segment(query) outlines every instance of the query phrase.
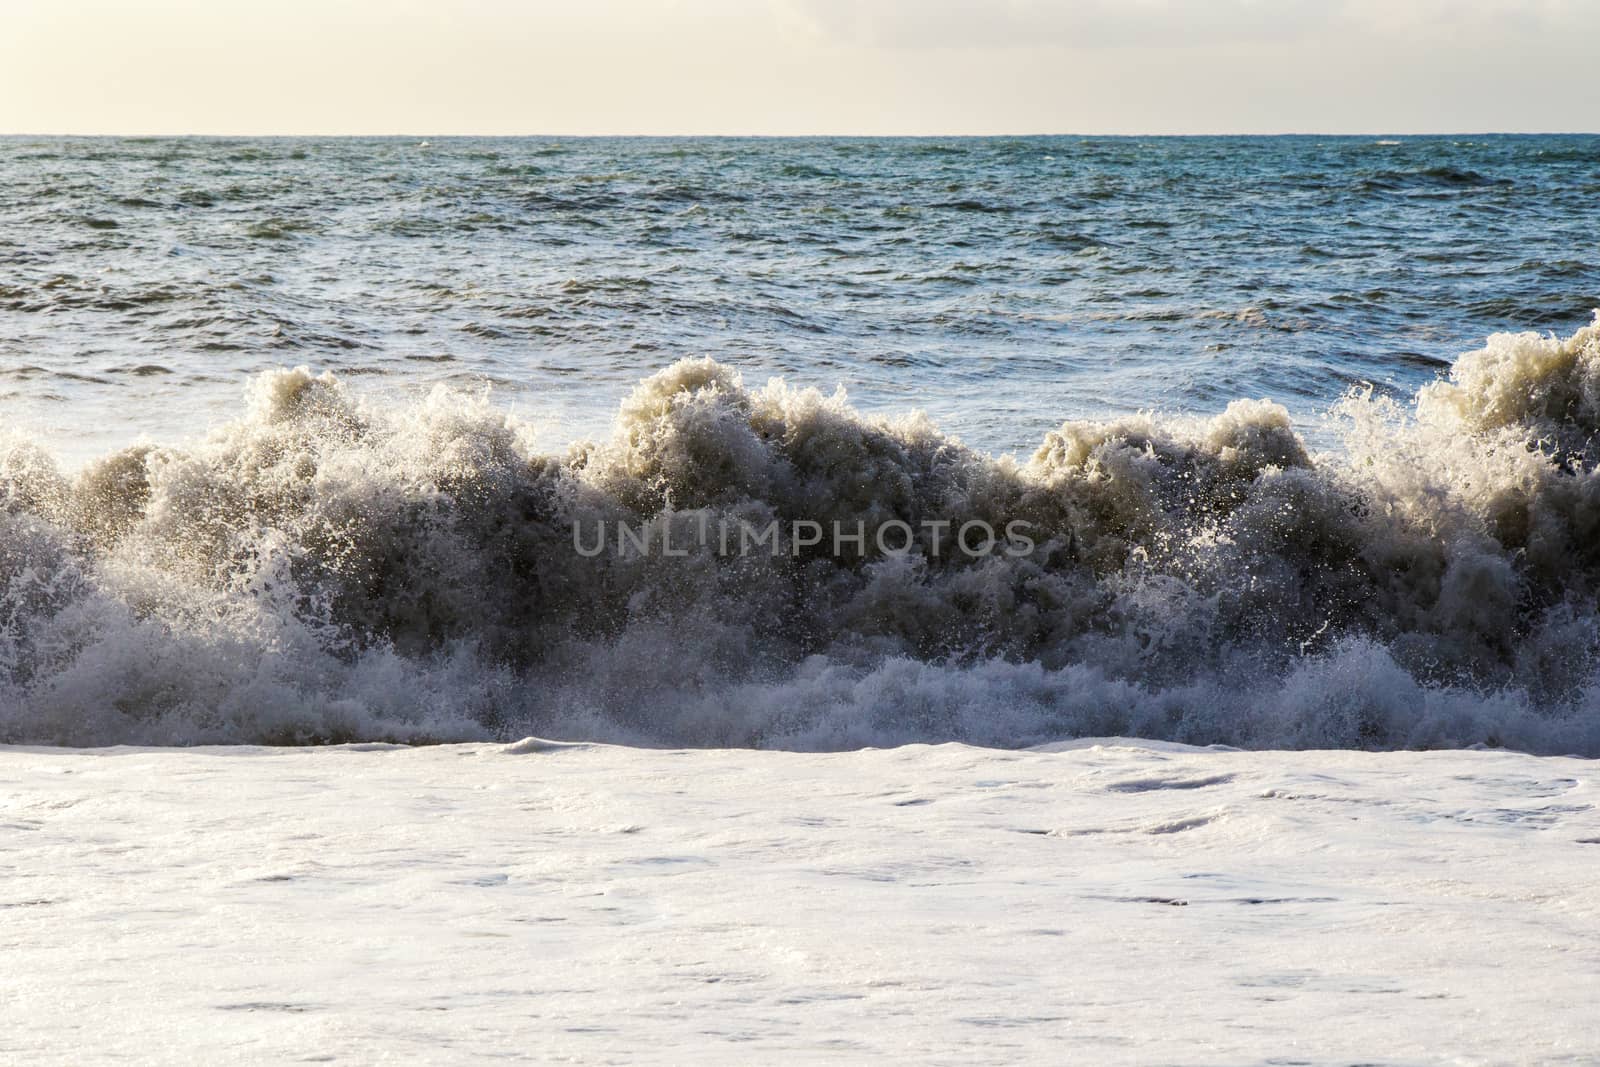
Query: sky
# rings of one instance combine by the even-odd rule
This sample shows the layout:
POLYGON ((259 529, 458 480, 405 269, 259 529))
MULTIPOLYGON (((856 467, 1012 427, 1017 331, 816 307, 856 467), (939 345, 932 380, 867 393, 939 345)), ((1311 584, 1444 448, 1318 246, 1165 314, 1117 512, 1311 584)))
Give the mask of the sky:
POLYGON ((0 133, 221 134, 1152 134, 1171 133, 1592 131, 1600 129, 1600 82, 1593 55, 1599 0, 735 0, 0 0, 0 133))

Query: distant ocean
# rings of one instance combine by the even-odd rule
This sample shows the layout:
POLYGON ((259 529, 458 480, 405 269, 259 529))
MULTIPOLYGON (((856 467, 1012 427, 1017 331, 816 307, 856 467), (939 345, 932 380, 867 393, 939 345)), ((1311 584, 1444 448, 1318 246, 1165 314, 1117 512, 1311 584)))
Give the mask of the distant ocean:
POLYGON ((1006 747, 1108 733, 1249 747, 1441 747, 1483 744, 1600 755, 1600 338, 1600 136, 1316 137, 1257 138, 705 139, 210 139, 0 138, 0 742, 314 742, 546 735, 667 744, 827 748, 952 739, 1006 747), (952 552, 950 538, 967 525, 1031 531, 1026 554, 952 552), (731 553, 696 534, 733 523, 778 528, 777 552, 731 553), (580 551, 586 532, 626 529, 688 553, 580 551), (863 532, 861 553, 801 536, 807 524, 863 532), (912 537, 894 552, 873 539, 891 523, 912 537))

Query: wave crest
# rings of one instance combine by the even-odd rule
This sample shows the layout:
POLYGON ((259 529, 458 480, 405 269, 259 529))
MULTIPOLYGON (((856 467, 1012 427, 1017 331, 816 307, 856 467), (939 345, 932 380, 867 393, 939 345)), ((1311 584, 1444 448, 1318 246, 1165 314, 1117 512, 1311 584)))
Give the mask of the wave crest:
POLYGON ((1061 425, 1024 464, 975 452, 919 416, 866 418, 843 398, 774 381, 756 389, 712 359, 682 361, 645 380, 621 406, 611 439, 542 455, 527 428, 481 399, 439 390, 414 403, 383 407, 352 396, 336 378, 299 368, 258 377, 241 418, 191 447, 130 447, 69 476, 25 439, 0 444, 0 740, 64 743, 449 739, 533 732, 663 743, 826 746, 957 739, 1016 746, 1081 734, 1131 734, 1201 743, 1386 747, 1483 743, 1600 755, 1597 598, 1600 594, 1600 320, 1567 339, 1498 334, 1418 395, 1414 411, 1362 392, 1336 407, 1346 447, 1313 457, 1279 405, 1242 399, 1208 422, 1139 416, 1061 425), (573 531, 626 524, 686 547, 684 555, 576 551, 573 531), (973 556, 950 550, 952 532, 972 522, 1031 530, 1032 552, 973 556), (703 537, 726 522, 779 523, 778 553, 725 554, 703 537), (865 552, 839 554, 788 533, 798 520, 867 531, 865 552), (882 552, 870 535, 890 522, 911 528, 909 552, 882 552))

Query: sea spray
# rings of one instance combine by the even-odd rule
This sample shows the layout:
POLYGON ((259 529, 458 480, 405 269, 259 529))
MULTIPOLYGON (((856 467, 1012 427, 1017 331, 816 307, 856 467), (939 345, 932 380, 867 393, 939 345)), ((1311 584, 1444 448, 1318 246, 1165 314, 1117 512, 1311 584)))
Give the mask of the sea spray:
POLYGON ((654 743, 829 747, 956 739, 1001 746, 1113 733, 1240 746, 1402 747, 1489 744, 1600 755, 1600 474, 1600 325, 1565 338, 1498 334, 1406 407, 1357 391, 1336 407, 1344 448, 1312 456, 1278 405, 1241 399, 1207 422, 1141 416, 1061 425, 1024 464, 971 450, 920 416, 865 418, 839 396, 773 382, 756 389, 712 359, 682 361, 645 380, 623 403, 611 438, 543 455, 526 427, 480 398, 439 389, 416 403, 380 406, 303 367, 255 379, 245 414, 194 446, 140 446, 105 457, 70 477, 24 439, 0 446, 0 740, 73 744, 462 739, 533 732, 654 743), (573 530, 627 528, 674 552, 578 551, 573 530), (1029 551, 951 552, 954 530, 1027 531, 1029 551), (728 552, 698 530, 774 530, 780 551, 728 552), (864 532, 843 553, 812 529, 864 532))

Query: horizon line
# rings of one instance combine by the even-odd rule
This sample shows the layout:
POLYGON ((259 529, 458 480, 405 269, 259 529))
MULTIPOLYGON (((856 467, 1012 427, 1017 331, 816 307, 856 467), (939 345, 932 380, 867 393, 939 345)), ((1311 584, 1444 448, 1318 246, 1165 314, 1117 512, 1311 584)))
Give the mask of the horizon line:
POLYGON ((1141 138, 1422 137, 1600 136, 1600 130, 1368 130, 1346 131, 1290 130, 1267 132, 1098 132, 1076 131, 967 133, 953 132, 881 133, 810 132, 806 133, 648 133, 456 132, 400 131, 334 132, 228 132, 206 131, 172 132, 128 132, 34 131, 0 132, 0 138, 73 138, 170 139, 234 138, 239 139, 339 138, 506 139, 544 138, 555 139, 737 139, 792 140, 817 139, 904 140, 937 138, 978 140, 1003 138, 1024 139, 1071 137, 1086 138, 1141 138))

